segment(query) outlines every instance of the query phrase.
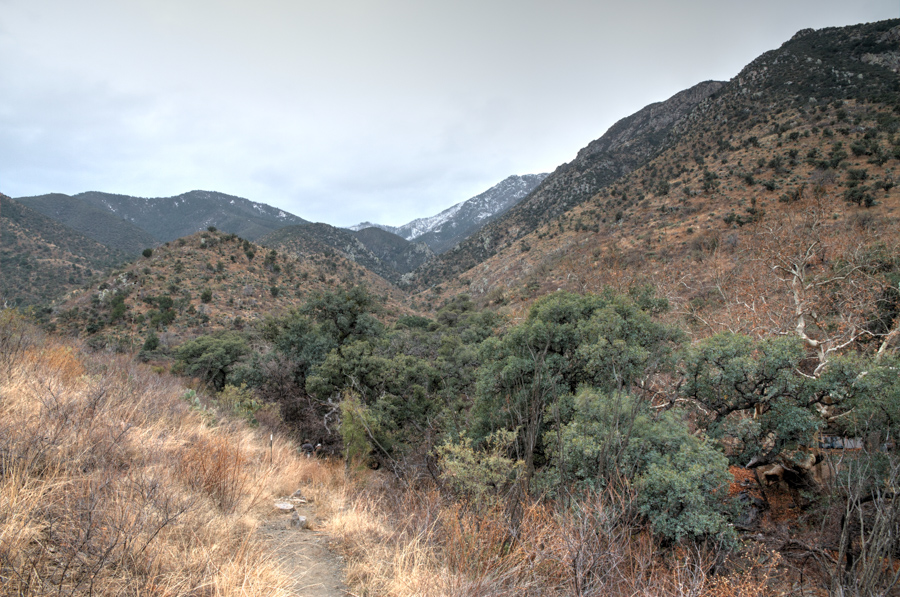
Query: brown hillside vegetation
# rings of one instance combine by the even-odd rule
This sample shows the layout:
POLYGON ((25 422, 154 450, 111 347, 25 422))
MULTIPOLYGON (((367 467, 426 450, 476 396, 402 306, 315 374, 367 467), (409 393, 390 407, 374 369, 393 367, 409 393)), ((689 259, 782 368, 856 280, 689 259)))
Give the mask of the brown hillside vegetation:
POLYGON ((239 329, 268 315, 283 314, 313 293, 344 285, 365 284, 375 292, 386 297, 393 311, 399 310, 399 292, 379 277, 328 249, 293 255, 262 247, 233 235, 214 231, 206 231, 168 243, 153 250, 152 254, 122 268, 87 291, 76 291, 54 308, 52 323, 61 332, 89 337, 89 343, 95 347, 107 346, 130 350, 140 347, 150 333, 158 334, 162 348, 175 345, 187 338, 217 330, 239 329))
POLYGON ((294 581, 254 531, 271 512, 272 497, 289 495, 302 486, 305 494, 314 497, 328 478, 340 481, 316 463, 298 457, 295 446, 277 438, 270 448, 268 437, 201 405, 177 378, 158 375, 126 356, 89 357, 75 344, 45 336, 9 310, 0 313, 0 591, 5 595, 225 595, 260 596, 287 595, 294 581))
POLYGON ((802 31, 780 47, 758 57, 729 82, 695 86, 685 107, 669 107, 682 93, 624 119, 547 178, 540 187, 508 214, 416 273, 419 284, 431 286, 419 295, 421 306, 462 290, 497 301, 516 303, 563 288, 582 291, 625 279, 658 279, 657 270, 682 272, 706 269, 702 262, 676 262, 685 253, 698 254, 716 247, 735 248, 735 240, 750 240, 738 230, 790 209, 798 199, 830 195, 847 203, 828 217, 859 217, 889 224, 879 232, 889 240, 897 197, 893 182, 898 165, 900 121, 895 50, 900 34, 900 21, 894 20, 842 28, 802 31), (635 154, 627 164, 616 162, 623 147, 635 154))
POLYGON ((561 289, 579 292, 597 291, 609 285, 621 289, 637 284, 651 284, 669 299, 685 324, 701 336, 727 329, 757 335, 797 332, 798 316, 805 312, 807 327, 822 324, 809 315, 829 316, 836 331, 818 330, 838 346, 848 339, 874 340, 874 336, 862 334, 865 321, 878 311, 878 302, 894 281, 900 236, 900 192, 892 182, 899 163, 894 131, 900 118, 889 107, 847 101, 809 111, 786 110, 765 124, 759 124, 729 139, 727 148, 714 149, 705 133, 696 132, 680 144, 572 211, 459 277, 460 282, 448 285, 449 293, 467 291, 489 303, 508 304, 514 313, 534 298, 561 289), (649 183, 658 172, 678 172, 662 187, 649 183), (705 147, 697 162, 683 151, 705 147))

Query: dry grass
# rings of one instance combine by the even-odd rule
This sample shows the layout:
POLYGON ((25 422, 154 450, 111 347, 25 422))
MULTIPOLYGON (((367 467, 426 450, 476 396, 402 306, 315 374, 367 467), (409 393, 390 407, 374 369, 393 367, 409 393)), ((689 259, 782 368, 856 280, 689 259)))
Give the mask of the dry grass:
POLYGON ((628 496, 606 494, 565 509, 549 503, 537 503, 525 509, 517 540, 513 540, 504 513, 491 508, 475 510, 447 500, 436 492, 407 491, 401 500, 382 488, 374 488, 368 487, 345 495, 343 504, 328 528, 338 539, 348 562, 346 575, 360 595, 402 597, 425 596, 471 597, 486 596, 648 596, 753 597, 771 594, 771 573, 779 560, 767 557, 730 568, 727 574, 712 575, 711 570, 719 555, 713 550, 664 548, 625 514, 628 496))
POLYGON ((293 493, 303 482, 321 487, 335 486, 333 471, 297 456, 294 446, 278 438, 270 445, 268 437, 237 422, 221 421, 212 427, 181 398, 185 390, 177 379, 152 373, 150 369, 120 355, 88 356, 77 347, 43 335, 8 311, 0 314, 0 499, 0 594, 14 595, 286 595, 291 582, 254 531, 261 520, 269 514, 272 497, 293 493))

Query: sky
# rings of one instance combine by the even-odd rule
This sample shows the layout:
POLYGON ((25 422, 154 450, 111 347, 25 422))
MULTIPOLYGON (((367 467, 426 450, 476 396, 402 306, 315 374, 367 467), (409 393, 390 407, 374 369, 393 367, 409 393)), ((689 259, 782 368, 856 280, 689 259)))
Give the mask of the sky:
POLYGON ((12 197, 99 191, 145 197, 166 197, 197 189, 217 191, 273 205, 306 219, 345 227, 364 221, 396 225, 433 214, 480 193, 510 175, 552 171, 622 118, 704 80, 729 80, 758 55, 779 46, 800 29, 840 26, 900 17, 898 0, 757 0, 753 2, 638 0, 251 0, 0 0, 0 191, 12 197))

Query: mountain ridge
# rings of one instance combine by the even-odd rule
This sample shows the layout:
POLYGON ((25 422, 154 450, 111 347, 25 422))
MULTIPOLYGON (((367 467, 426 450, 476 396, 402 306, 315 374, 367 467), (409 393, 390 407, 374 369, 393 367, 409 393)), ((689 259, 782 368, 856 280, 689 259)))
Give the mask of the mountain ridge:
MULTIPOLYGON (((282 226, 309 223, 303 219, 281 209, 266 204, 219 192, 194 190, 174 196, 149 198, 90 191, 74 195, 70 198, 107 212, 145 231, 161 242, 168 242, 206 229, 211 226, 229 233, 233 233, 249 240, 254 240, 282 226)), ((46 199, 47 195, 19 199, 27 205, 46 199)), ((70 196, 59 194, 53 194, 57 201, 70 196)))
POLYGON ((82 286, 108 269, 128 261, 128 254, 108 247, 67 226, 0 193, 0 305, 17 306, 44 306, 51 301, 82 286))
POLYGON ((561 214, 591 197, 603 188, 647 161, 653 154, 659 151, 676 123, 687 116, 694 107, 720 89, 723 83, 715 81, 705 81, 678 93, 664 101, 651 104, 620 120, 580 151, 572 161, 561 165, 549 175, 525 198, 498 218, 490 222, 446 253, 424 265, 409 277, 414 286, 421 288, 435 284, 446 278, 467 270, 534 230, 540 225, 561 214))
POLYGON ((432 216, 419 218, 397 227, 366 222, 350 227, 351 230, 358 231, 371 227, 378 228, 397 235, 408 240, 418 239, 427 244, 437 253, 444 253, 485 223, 501 215, 527 196, 548 174, 512 175, 483 192, 469 199, 458 203, 432 216))

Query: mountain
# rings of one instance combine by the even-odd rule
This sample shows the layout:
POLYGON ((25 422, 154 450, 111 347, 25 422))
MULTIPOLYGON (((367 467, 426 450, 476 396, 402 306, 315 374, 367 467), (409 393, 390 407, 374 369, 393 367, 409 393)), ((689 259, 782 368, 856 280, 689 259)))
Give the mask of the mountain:
POLYGON ((581 150, 573 161, 562 165, 540 183, 535 190, 500 217, 495 219, 446 253, 428 263, 415 273, 415 283, 420 287, 433 285, 450 276, 465 271, 534 230, 539 226, 586 200, 614 181, 648 161, 662 149, 677 122, 687 117, 698 104, 711 96, 723 86, 722 82, 708 81, 681 92, 663 102, 652 104, 613 125, 604 135, 581 150))
POLYGON ((80 287, 105 271, 126 262, 129 258, 124 252, 111 249, 0 193, 0 304, 12 306, 35 306, 44 305, 80 287))
POLYGON ((431 217, 419 218, 401 226, 395 227, 366 222, 353 226, 350 230, 359 231, 366 228, 376 227, 410 240, 416 239, 425 243, 437 253, 445 252, 483 225, 505 212, 525 197, 545 178, 547 174, 512 175, 486 191, 470 199, 455 205, 431 217))
MULTIPOLYGON (((563 251, 558 236, 573 226, 587 226, 595 233, 620 233, 622 222, 660 221, 660 214, 647 212, 652 206, 672 215, 685 209, 680 199, 729 192, 708 214, 715 219, 723 208, 744 220, 751 205, 738 205, 731 200, 750 202, 753 194, 730 182, 726 187, 721 180, 754 182, 751 190, 789 188, 796 194, 803 181, 812 188, 814 165, 804 180, 780 180, 786 164, 818 159, 829 177, 843 178, 840 155, 847 153, 873 154, 864 158, 880 161, 890 156, 896 139, 893 122, 900 86, 897 20, 842 28, 801 31, 778 49, 762 54, 729 82, 704 82, 619 121, 604 134, 581 150, 572 162, 560 166, 523 201, 448 252, 425 264, 409 277, 419 290, 462 277, 468 281, 485 277, 471 269, 503 252, 507 257, 548 245, 546 250, 563 251), (759 181, 759 175, 769 176, 764 165, 775 159, 774 180, 759 181), (819 144, 808 147, 802 142, 809 134, 819 137, 819 144), (874 106, 881 106, 884 111, 873 123, 874 106), (857 111, 857 105, 873 105, 873 109, 857 111), (872 134, 882 135, 880 150, 872 134), (680 186, 678 193, 668 197, 669 190, 680 186), (788 143, 795 146, 791 154, 785 153, 788 143), (554 238, 557 246, 540 241, 554 238), (752 165, 744 155, 754 154, 752 165)), ((887 185, 893 174, 871 171, 852 174, 870 179, 884 176, 887 185)), ((638 227, 631 232, 648 237, 658 237, 660 231, 638 227)), ((872 186, 864 181, 840 180, 841 185, 872 186)))
POLYGON ((322 223, 312 223, 285 227, 272 232, 257 240, 263 246, 276 249, 281 252, 290 254, 300 259, 305 259, 310 255, 323 252, 336 254, 360 265, 394 284, 399 283, 400 274, 384 263, 350 231, 322 223))
POLYGON ((385 264, 393 270, 401 274, 409 273, 433 257, 434 253, 428 244, 420 241, 411 242, 395 234, 377 227, 370 227, 355 231, 354 236, 385 264))
POLYGON ((290 253, 301 258, 307 255, 327 251, 334 251, 341 256, 362 266, 394 284, 400 284, 401 275, 411 271, 433 256, 433 252, 424 243, 412 243, 398 236, 377 228, 370 228, 355 232, 322 223, 314 223, 286 227, 272 232, 257 240, 262 245, 290 253))
POLYGON ((80 196, 71 196, 56 193, 39 196, 19 198, 18 202, 77 231, 86 236, 108 247, 133 255, 138 255, 146 248, 155 246, 161 242, 152 235, 131 222, 115 214, 105 207, 99 207, 80 196))
MULTIPOLYGON (((608 285, 621 290, 648 285, 672 305, 672 316, 699 336, 725 330, 756 334, 806 335, 823 351, 850 341, 880 342, 900 307, 900 192, 894 182, 900 163, 900 57, 900 20, 801 32, 780 47, 762 55, 667 126, 665 136, 643 162, 588 194, 568 164, 553 174, 529 198, 475 236, 485 244, 472 247, 470 240, 414 272, 441 285, 421 293, 432 303, 437 296, 466 292, 478 300, 518 312, 522 305, 556 290, 599 291, 608 285)), ((576 161, 588 160, 596 147, 609 154, 611 145, 593 143, 580 152, 576 161)))
MULTIPOLYGON (((217 192, 195 190, 172 197, 156 198, 143 198, 97 192, 81 193, 71 197, 82 205, 89 205, 129 222, 163 242, 169 241, 198 232, 212 226, 220 230, 253 240, 284 226, 308 223, 301 218, 272 206, 217 192)), ((21 200, 25 205, 57 203, 65 199, 66 195, 56 195, 52 202, 44 196, 25 198, 21 200)))

